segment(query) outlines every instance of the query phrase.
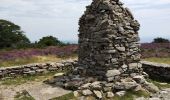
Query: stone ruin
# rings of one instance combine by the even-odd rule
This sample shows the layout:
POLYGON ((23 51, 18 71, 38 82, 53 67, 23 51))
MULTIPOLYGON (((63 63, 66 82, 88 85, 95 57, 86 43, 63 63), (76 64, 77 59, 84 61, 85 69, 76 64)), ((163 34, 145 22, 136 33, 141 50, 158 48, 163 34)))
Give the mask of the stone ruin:
POLYGON ((140 62, 140 46, 138 32, 140 25, 137 20, 135 20, 132 14, 128 8, 124 8, 123 3, 118 0, 93 0, 92 4, 86 8, 84 15, 80 18, 79 25, 80 25, 79 30, 79 39, 78 62, 76 67, 69 73, 63 76, 54 77, 54 78, 48 82, 63 87, 67 89, 77 90, 73 93, 78 97, 84 97, 92 96, 97 99, 112 98, 116 92, 117 95, 122 95, 125 91, 132 90, 137 91, 144 90, 150 92, 157 92, 158 88, 151 83, 149 83, 144 79, 148 75, 142 71, 142 65, 140 62))
POLYGON ((87 75, 94 76, 102 80, 106 80, 111 81, 119 79, 121 77, 125 77, 137 75, 142 73, 142 69, 141 68, 142 66, 140 62, 140 55, 141 57, 139 46, 140 48, 138 32, 140 26, 137 20, 136 21, 128 8, 123 8, 122 6, 123 4, 117 0, 93 0, 92 4, 91 5, 87 7, 87 9, 84 14, 80 19, 79 26, 80 24, 79 33, 79 57, 78 62, 83 69, 87 75), (109 75, 113 73, 116 75, 109 75))

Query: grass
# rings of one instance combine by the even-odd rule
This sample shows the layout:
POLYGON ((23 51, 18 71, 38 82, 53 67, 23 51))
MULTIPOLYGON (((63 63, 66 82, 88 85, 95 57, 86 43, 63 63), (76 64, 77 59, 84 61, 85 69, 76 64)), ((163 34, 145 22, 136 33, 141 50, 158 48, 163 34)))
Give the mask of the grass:
POLYGON ((25 90, 20 93, 16 93, 18 94, 16 95, 14 100, 36 100, 25 90))
POLYGON ((29 64, 34 63, 38 63, 51 62, 55 62, 68 59, 72 58, 70 59, 75 59, 78 57, 75 55, 73 55, 69 57, 60 57, 52 55, 47 55, 49 56, 36 56, 29 58, 20 58, 12 60, 2 61, 0 61, 0 67, 6 67, 15 66, 29 64))
POLYGON ((170 57, 168 58, 157 58, 153 57, 155 58, 147 58, 143 60, 148 61, 159 63, 161 63, 170 64, 170 57))
POLYGON ((153 83, 154 84, 160 89, 170 88, 170 83, 165 83, 161 81, 157 81, 149 79, 147 79, 147 81, 153 83))
POLYGON ((0 83, 0 85, 19 85, 29 82, 34 81, 38 82, 41 81, 46 80, 54 76, 57 72, 51 72, 47 73, 38 75, 26 76, 19 76, 15 78, 1 80, 0 83))
POLYGON ((149 97, 150 96, 147 92, 143 91, 136 91, 138 92, 132 91, 127 91, 125 95, 121 97, 117 95, 116 95, 110 100, 134 100, 135 97, 149 97))

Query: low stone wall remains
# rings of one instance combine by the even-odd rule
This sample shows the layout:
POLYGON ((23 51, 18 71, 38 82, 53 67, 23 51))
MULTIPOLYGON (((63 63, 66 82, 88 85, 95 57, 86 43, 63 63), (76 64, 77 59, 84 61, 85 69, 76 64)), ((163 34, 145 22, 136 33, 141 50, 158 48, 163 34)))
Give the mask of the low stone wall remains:
POLYGON ((154 79, 163 81, 170 82, 170 65, 166 64, 157 63, 145 61, 140 62, 143 64, 143 68, 144 72, 146 72, 152 80, 153 79, 154 79))
MULTIPOLYGON (((69 69, 73 69, 77 64, 77 60, 64 60, 66 61, 56 62, 40 63, 32 64, 17 66, 12 67, 0 68, 0 79, 5 78, 11 77, 15 77, 19 75, 33 75, 45 73, 50 72, 59 71, 63 71, 69 69)), ((155 79, 159 79, 165 81, 170 81, 170 65, 166 64, 155 63, 146 61, 141 61, 141 64, 142 62, 144 72, 145 72, 151 77, 149 78, 155 79)))
POLYGON ((77 62, 76 60, 64 60, 66 61, 56 62, 40 63, 32 64, 17 66, 12 67, 0 68, 0 79, 5 78, 15 77, 19 75, 33 75, 45 73, 50 72, 58 71, 62 71, 70 69, 74 67, 77 62))

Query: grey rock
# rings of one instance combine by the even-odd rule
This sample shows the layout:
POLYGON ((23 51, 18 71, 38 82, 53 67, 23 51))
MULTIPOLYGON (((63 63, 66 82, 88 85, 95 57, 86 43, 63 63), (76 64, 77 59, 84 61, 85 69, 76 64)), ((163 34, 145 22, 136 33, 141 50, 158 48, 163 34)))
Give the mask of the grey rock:
POLYGON ((74 91, 73 93, 75 97, 79 97, 80 95, 78 91, 74 91))
POLYGON ((95 91, 93 91, 97 98, 101 99, 102 97, 102 93, 99 91, 93 90, 95 91))
POLYGON ((145 79, 142 75, 136 75, 138 76, 134 76, 133 78, 136 82, 141 84, 145 83, 146 80, 145 79))
POLYGON ((120 75, 121 74, 119 70, 108 70, 106 74, 107 77, 113 77, 117 75, 120 75))
POLYGON ((125 95, 126 93, 126 91, 118 91, 120 92, 116 92, 116 96, 117 95, 121 97, 125 95))
POLYGON ((84 90, 82 90, 82 93, 84 96, 88 96, 94 94, 88 89, 84 90))
POLYGON ((107 98, 111 98, 114 97, 114 96, 113 92, 107 92, 106 96, 107 94, 107 98))
POLYGON ((102 88, 101 83, 97 81, 95 82, 94 82, 90 85, 91 87, 92 88, 96 90, 101 90, 102 88))
POLYGON ((162 100, 159 98, 155 97, 153 98, 149 98, 149 100, 162 100))
POLYGON ((127 49, 124 47, 116 47, 116 49, 122 52, 123 52, 127 49))
POLYGON ((89 89, 91 84, 92 83, 86 83, 88 84, 84 84, 84 85, 79 88, 81 89, 89 89))

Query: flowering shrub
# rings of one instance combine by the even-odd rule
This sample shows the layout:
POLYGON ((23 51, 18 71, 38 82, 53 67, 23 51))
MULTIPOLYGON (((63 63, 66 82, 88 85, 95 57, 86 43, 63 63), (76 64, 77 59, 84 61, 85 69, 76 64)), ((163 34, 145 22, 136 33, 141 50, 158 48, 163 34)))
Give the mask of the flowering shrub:
POLYGON ((0 54, 0 61, 11 60, 19 58, 29 58, 35 56, 40 56, 53 55, 60 56, 58 57, 70 56, 75 53, 77 52, 77 46, 75 45, 68 45, 70 46, 58 47, 54 46, 43 49, 31 49, 19 50, 5 51, 1 51, 0 54))
MULTIPOLYGON (((70 45, 68 46, 60 47, 54 46, 48 47, 44 49, 30 49, 20 50, 4 51, 0 51, 0 61, 13 60, 19 58, 29 58, 35 56, 42 56, 51 55, 55 55, 59 57, 71 56, 72 55, 78 52, 77 51, 78 46, 76 45, 70 45)), ((141 46, 141 48, 142 58, 159 57, 170 57, 170 43, 143 43, 141 46)))
POLYGON ((142 58, 159 57, 163 57, 161 58, 165 57, 163 58, 168 57, 170 57, 170 43, 143 43, 141 46, 142 53, 141 51, 142 55, 142 58))

